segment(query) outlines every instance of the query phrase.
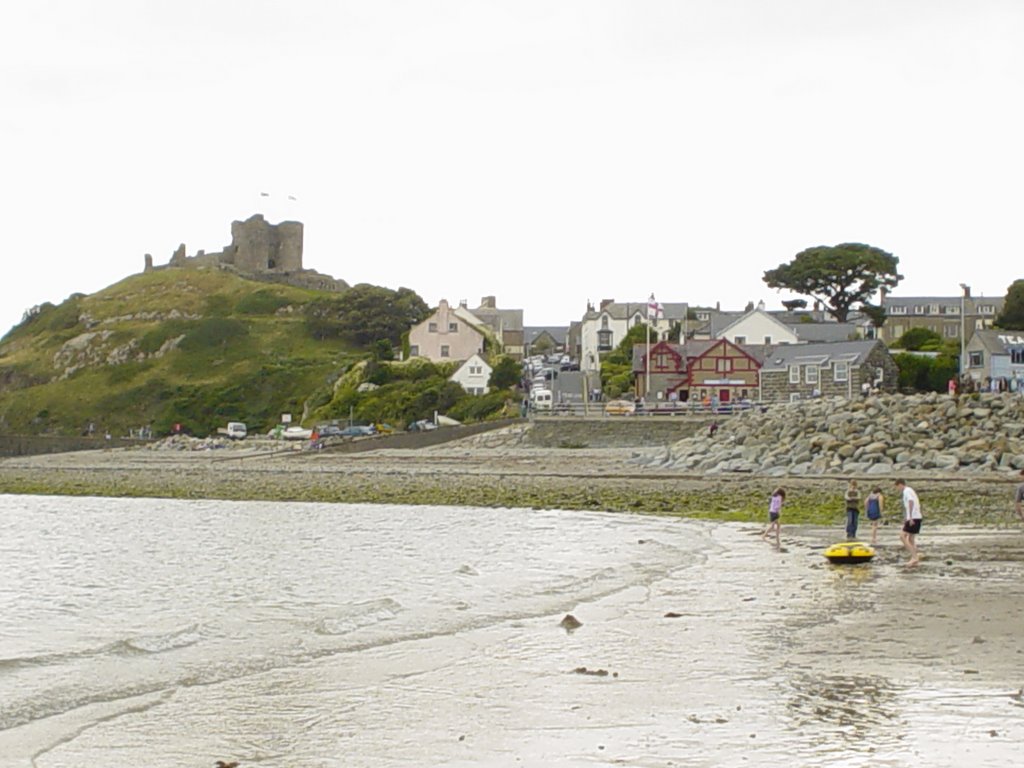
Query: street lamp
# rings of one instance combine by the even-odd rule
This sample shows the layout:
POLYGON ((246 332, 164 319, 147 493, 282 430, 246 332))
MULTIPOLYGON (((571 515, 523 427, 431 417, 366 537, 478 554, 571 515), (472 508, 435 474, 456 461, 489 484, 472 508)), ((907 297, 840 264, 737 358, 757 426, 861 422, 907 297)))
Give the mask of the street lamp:
POLYGON ((966 353, 966 298, 970 293, 970 287, 964 283, 960 283, 960 287, 962 291, 961 300, 961 330, 960 339, 961 343, 960 358, 960 385, 963 386, 965 373, 967 368, 966 353))

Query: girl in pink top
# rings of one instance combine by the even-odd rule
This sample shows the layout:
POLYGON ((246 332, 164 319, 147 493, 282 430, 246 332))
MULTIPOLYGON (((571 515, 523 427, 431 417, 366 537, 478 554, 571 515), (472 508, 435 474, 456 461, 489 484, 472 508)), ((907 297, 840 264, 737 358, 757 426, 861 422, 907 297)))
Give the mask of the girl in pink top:
POLYGON ((775 538, 775 544, 777 549, 781 548, 781 544, 780 517, 786 494, 784 488, 778 487, 773 492, 770 499, 769 508, 769 522, 762 534, 762 539, 767 540, 770 533, 774 530, 775 538))

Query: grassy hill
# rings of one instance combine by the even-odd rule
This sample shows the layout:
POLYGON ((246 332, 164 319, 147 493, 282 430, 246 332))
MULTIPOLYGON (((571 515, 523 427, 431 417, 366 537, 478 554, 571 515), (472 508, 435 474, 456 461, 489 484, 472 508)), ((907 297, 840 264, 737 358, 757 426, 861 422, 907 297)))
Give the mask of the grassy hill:
POLYGON ((389 422, 398 427, 437 412, 472 421, 517 412, 517 400, 510 388, 475 397, 448 379, 457 364, 437 365, 420 358, 397 364, 385 360, 411 325, 424 319, 430 311, 414 291, 357 284, 340 294, 245 279, 230 271, 199 268, 158 270, 132 276, 90 296, 74 295, 58 306, 42 305, 0 340, 0 433, 80 435, 92 425, 97 433, 124 435, 147 426, 158 436, 180 423, 190 434, 205 436, 230 421, 243 421, 253 431, 269 431, 285 412, 306 424, 353 416, 362 422, 389 422))
POLYGON ((339 295, 244 279, 231 272, 209 269, 165 269, 131 276, 91 296, 74 295, 59 306, 45 305, 0 340, 0 432, 80 434, 92 423, 96 430, 122 434, 149 424, 158 435, 179 422, 194 434, 206 434, 230 420, 241 420, 259 430, 277 423, 283 411, 299 417, 311 407, 331 400, 333 379, 363 355, 362 350, 337 338, 315 338, 308 328, 304 309, 314 301, 337 300, 339 295))

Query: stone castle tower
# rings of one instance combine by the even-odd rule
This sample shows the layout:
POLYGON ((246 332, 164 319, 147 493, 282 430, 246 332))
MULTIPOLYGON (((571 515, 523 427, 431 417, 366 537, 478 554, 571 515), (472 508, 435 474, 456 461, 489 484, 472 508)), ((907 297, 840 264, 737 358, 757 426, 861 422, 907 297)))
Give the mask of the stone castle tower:
POLYGON ((267 222, 261 214, 256 214, 244 221, 234 221, 231 226, 232 243, 224 249, 220 259, 222 263, 231 264, 240 271, 252 274, 302 272, 303 240, 303 226, 301 222, 287 221, 274 225, 267 222))
POLYGON ((154 266, 152 256, 145 253, 144 271, 169 268, 214 268, 231 269, 252 279, 283 283, 316 290, 341 291, 349 287, 345 281, 303 267, 303 223, 295 221, 285 221, 276 225, 268 223, 262 214, 257 213, 244 221, 235 221, 231 223, 232 242, 221 251, 208 253, 200 249, 194 256, 187 256, 184 243, 178 246, 166 267, 154 266))

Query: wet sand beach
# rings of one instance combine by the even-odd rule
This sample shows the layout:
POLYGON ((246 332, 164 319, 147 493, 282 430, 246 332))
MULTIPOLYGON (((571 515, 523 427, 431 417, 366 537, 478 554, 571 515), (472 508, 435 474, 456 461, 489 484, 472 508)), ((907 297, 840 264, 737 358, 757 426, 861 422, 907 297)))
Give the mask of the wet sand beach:
MULTIPOLYGON (((476 442, 421 451, 342 455, 232 450, 195 453, 136 450, 11 459, 0 462, 0 488, 8 493, 47 489, 88 496, 133 495, 314 501, 327 521, 342 513, 359 520, 359 508, 333 502, 372 501, 396 533, 434 507, 397 507, 403 501, 462 505, 441 528, 420 534, 444 549, 467 549, 465 565, 449 570, 459 582, 520 583, 539 607, 503 614, 452 594, 440 599, 438 617, 483 610, 480 620, 322 655, 203 685, 179 682, 101 711, 78 710, 0 731, 0 754, 32 753, 39 768, 99 764, 204 764, 223 756, 265 766, 403 765, 502 766, 832 766, 1002 766, 1012 762, 1024 737, 1024 643, 1024 528, 1012 519, 1011 482, 947 475, 910 478, 925 507, 921 567, 905 569, 893 504, 872 564, 831 566, 820 553, 842 537, 841 477, 785 479, 794 506, 786 505, 781 552, 760 539, 767 491, 777 479, 684 477, 631 467, 629 450, 554 450, 476 442), (486 516, 510 528, 495 539, 509 548, 501 571, 487 546, 477 554, 459 529, 486 516), (548 576, 514 564, 539 536, 551 541, 561 561, 548 576), (792 524, 791 520, 830 503, 829 525, 792 524), (568 611, 582 623, 570 633, 558 624, 568 611), (79 735, 52 744, 64 727, 79 735), (585 553, 591 540, 607 554, 585 553), (654 513, 645 515, 606 514, 613 510, 654 513)), ((217 523, 219 502, 209 501, 202 519, 217 523)), ((341 552, 345 545, 329 541, 309 546, 341 552)), ((400 574, 420 572, 411 558, 400 574)), ((31 764, 11 758, 2 768, 31 764)))

